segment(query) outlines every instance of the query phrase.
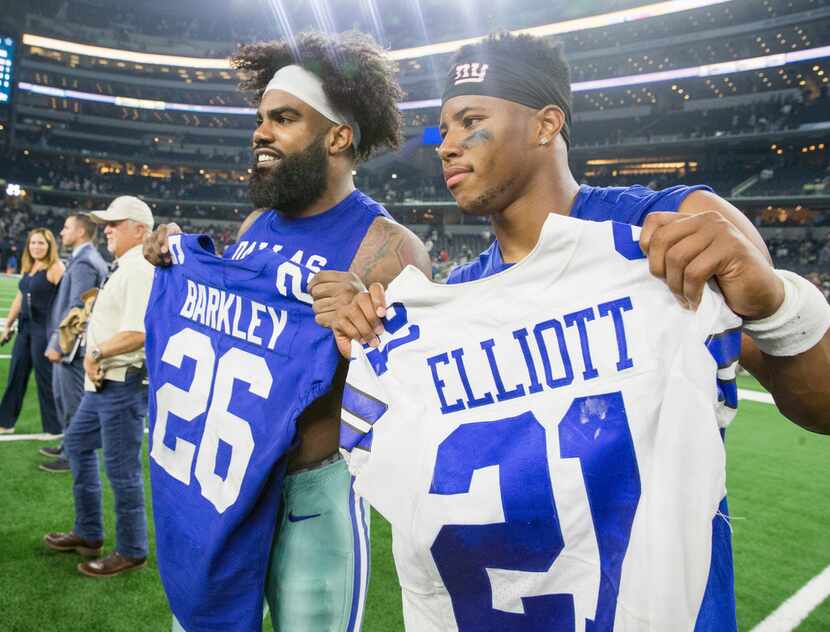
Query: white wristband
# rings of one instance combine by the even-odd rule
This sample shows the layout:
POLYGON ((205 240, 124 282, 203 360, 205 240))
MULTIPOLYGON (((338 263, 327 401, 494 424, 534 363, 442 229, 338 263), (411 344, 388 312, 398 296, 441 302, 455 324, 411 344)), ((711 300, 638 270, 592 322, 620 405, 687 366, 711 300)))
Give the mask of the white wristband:
POLYGON ((785 296, 783 303, 775 313, 763 319, 745 322, 742 330, 751 337, 762 352, 774 356, 792 356, 805 352, 817 344, 830 327, 830 306, 820 290, 808 280, 792 272, 784 270, 775 271, 784 284, 785 296))

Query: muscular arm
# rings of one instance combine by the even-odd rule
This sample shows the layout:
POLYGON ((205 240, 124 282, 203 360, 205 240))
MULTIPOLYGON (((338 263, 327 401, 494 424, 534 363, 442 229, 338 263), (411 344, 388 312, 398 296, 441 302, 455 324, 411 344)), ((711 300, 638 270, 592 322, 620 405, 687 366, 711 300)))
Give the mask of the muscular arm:
POLYGON ((338 310, 352 307, 353 297, 373 286, 375 292, 380 292, 408 265, 414 265, 431 280, 431 263, 425 247, 414 233, 403 226, 383 217, 378 217, 373 221, 356 254, 348 272, 323 271, 314 276, 308 288, 314 300, 313 307, 316 315, 315 320, 321 326, 333 328, 338 347, 344 356, 348 355, 350 333, 336 330, 335 323, 338 317, 338 310))
MULTIPOLYGON (((749 336, 743 335, 740 363, 771 393, 780 411, 793 422, 811 431, 830 435, 830 331, 814 347, 799 355, 788 357, 770 356, 761 352, 749 336)), ((762 237, 746 216, 735 207, 718 196, 705 191, 695 191, 686 198, 680 206, 679 212, 693 214, 709 211, 716 211, 729 221, 762 252, 766 259, 772 264, 770 256, 762 237)))
MULTIPOLYGON (((341 302, 349 302, 354 293, 373 283, 380 283, 385 287, 408 265, 413 264, 431 279, 431 262, 424 246, 414 233, 401 225, 380 216, 373 221, 356 254, 348 272, 322 271, 316 275, 311 288, 318 325, 328 326, 327 310, 332 310, 341 302)), ((341 400, 348 364, 343 360, 339 365, 330 391, 311 405, 297 421, 301 440, 299 449, 289 457, 288 470, 293 471, 320 461, 337 450, 338 444, 341 400)))
POLYGON ((367 287, 376 281, 385 287, 408 265, 413 265, 422 271, 428 278, 432 279, 432 268, 428 253, 419 238, 407 228, 384 217, 378 217, 372 223, 355 256, 350 269, 367 287))
POLYGON ((685 198, 677 211, 682 213, 695 214, 710 211, 716 211, 736 227, 746 237, 751 241, 764 256, 772 266, 772 260, 763 238, 747 216, 736 207, 714 193, 699 190, 691 193, 685 198))
POLYGON ((780 412, 796 424, 814 432, 830 435, 830 330, 815 346, 803 353, 795 356, 785 357, 770 356, 761 352, 750 338, 744 335, 740 362, 772 395, 780 412))

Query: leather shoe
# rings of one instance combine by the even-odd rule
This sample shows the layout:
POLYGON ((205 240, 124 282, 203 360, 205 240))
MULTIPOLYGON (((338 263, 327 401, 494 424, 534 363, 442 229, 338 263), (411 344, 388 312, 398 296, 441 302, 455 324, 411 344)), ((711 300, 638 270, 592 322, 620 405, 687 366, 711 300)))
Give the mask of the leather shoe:
POLYGON ((62 446, 47 446, 39 449, 39 454, 49 457, 61 457, 63 453, 62 446))
POLYGON ((95 557, 101 554, 102 540, 87 540, 77 535, 73 530, 67 533, 61 532, 55 532, 44 535, 43 540, 46 546, 52 550, 64 552, 69 551, 75 551, 81 555, 87 557, 95 557))
POLYGON ((121 555, 118 551, 114 551, 106 557, 78 564, 77 569, 80 573, 92 577, 108 577, 118 575, 128 571, 140 569, 146 566, 146 557, 136 558, 131 558, 121 555))
POLYGON ((71 471, 70 465, 66 459, 59 458, 51 462, 39 464, 38 468, 43 471, 54 473, 67 473, 71 471))

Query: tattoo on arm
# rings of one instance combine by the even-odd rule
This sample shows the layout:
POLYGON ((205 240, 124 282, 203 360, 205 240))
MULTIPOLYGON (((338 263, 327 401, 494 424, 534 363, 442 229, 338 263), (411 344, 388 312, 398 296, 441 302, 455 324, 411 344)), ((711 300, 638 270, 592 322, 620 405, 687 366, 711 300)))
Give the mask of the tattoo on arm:
POLYGON ((404 227, 384 218, 378 218, 373 223, 359 248, 350 268, 363 282, 367 286, 374 282, 379 282, 385 287, 409 264, 414 265, 431 279, 431 262, 424 246, 416 235, 404 227))

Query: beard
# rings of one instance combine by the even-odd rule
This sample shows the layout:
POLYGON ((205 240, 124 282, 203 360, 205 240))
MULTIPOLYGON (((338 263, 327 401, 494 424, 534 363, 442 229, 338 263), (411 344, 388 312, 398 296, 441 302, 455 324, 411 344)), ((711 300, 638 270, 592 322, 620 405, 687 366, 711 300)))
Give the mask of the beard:
POLYGON ((472 200, 463 201, 455 200, 459 208, 464 214, 483 216, 491 215, 502 209, 497 208, 499 198, 511 187, 512 181, 507 181, 499 185, 494 186, 484 191, 472 200))
POLYGON ((255 157, 253 168, 249 180, 249 196, 255 208, 275 209, 288 215, 296 216, 320 199, 327 187, 328 164, 324 141, 325 135, 321 135, 314 140, 304 149, 289 155, 284 155, 281 164, 266 170, 258 171, 255 157))

